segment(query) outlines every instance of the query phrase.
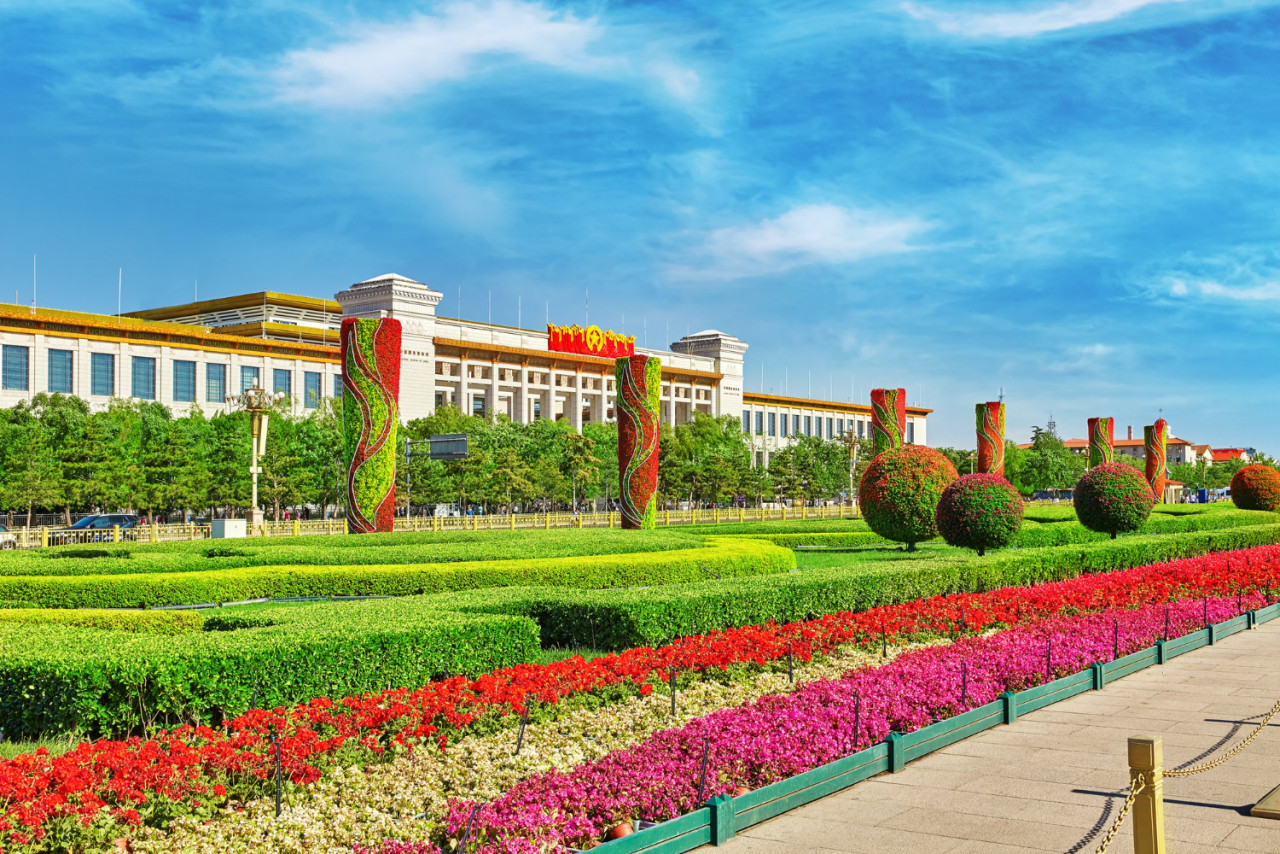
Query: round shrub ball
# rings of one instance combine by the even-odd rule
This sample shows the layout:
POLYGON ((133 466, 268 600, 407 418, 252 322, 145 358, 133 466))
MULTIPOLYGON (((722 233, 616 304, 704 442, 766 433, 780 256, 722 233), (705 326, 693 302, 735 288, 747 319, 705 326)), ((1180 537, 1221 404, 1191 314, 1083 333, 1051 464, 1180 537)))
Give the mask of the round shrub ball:
POLYGON ((944 489, 958 477, 955 467, 944 455, 931 448, 915 445, 906 445, 881 453, 872 460, 860 481, 859 502, 863 516, 872 530, 886 539, 907 543, 912 548, 915 543, 935 538, 938 533, 934 514, 944 489))
POLYGON ((1257 464, 1244 467, 1235 473, 1230 484, 1232 500, 1239 509, 1272 511, 1280 509, 1280 472, 1270 466, 1257 464))
POLYGON ((986 550, 1008 546, 1020 529, 1024 512, 1023 501, 1017 490, 1004 478, 995 474, 981 473, 961 476, 945 488, 937 507, 936 522, 940 534, 949 545, 976 550, 980 557, 986 550))
POLYGON ((1117 534, 1138 531, 1147 519, 1155 503, 1153 493, 1143 474, 1138 469, 1125 464, 1112 462, 1093 467, 1077 483, 1074 493, 1074 505, 1079 521, 1087 528, 1096 532, 1107 533, 1114 539, 1117 534))

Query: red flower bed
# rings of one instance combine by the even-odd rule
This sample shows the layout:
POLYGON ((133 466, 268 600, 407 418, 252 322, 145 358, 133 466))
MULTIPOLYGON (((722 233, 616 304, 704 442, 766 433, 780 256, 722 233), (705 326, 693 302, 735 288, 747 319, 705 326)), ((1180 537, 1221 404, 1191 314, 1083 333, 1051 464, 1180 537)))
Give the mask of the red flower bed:
POLYGON ((578 657, 548 665, 520 665, 475 678, 457 677, 413 690, 401 689, 339 700, 320 698, 294 707, 252 711, 228 723, 226 730, 183 727, 146 739, 85 743, 59 758, 42 751, 0 763, 0 850, 66 830, 70 822, 87 826, 107 815, 124 827, 145 820, 163 826, 176 813, 206 814, 232 796, 245 797, 267 792, 272 732, 278 733, 284 772, 298 785, 318 779, 322 766, 341 750, 347 762, 355 750, 370 760, 394 745, 411 746, 434 739, 443 748, 449 739, 476 724, 591 692, 646 693, 673 668, 686 672, 748 664, 764 665, 785 657, 789 648, 802 662, 842 644, 962 631, 975 632, 1050 616, 1250 591, 1280 590, 1280 546, 1267 546, 1030 587, 945 596, 781 626, 748 627, 686 638, 661 649, 638 648, 586 662, 578 657))

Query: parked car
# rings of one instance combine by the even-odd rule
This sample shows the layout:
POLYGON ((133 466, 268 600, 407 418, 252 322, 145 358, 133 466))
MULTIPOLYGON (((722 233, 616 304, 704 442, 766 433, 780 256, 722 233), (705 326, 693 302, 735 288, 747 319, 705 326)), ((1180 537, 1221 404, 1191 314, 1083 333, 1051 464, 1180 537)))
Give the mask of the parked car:
POLYGON ((17 535, 9 531, 6 525, 0 525, 0 549, 9 550, 17 548, 17 535))
POLYGON ((138 525, 140 519, 135 514, 97 514, 84 517, 69 527, 50 532, 49 541, 51 545, 58 545, 89 542, 103 542, 111 540, 114 526, 119 526, 122 533, 122 539, 136 539, 137 533, 129 531, 138 525))

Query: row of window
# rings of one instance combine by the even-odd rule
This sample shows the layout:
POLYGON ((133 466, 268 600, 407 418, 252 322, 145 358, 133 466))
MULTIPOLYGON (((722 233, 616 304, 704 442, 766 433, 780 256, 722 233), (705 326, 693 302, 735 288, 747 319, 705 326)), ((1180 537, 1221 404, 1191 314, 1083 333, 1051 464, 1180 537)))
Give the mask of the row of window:
MULTIPOLYGON (((0 357, 0 386, 3 390, 26 391, 30 390, 30 348, 24 346, 4 345, 0 357)), ((74 350, 49 349, 48 354, 48 393, 74 394, 74 350)), ((131 356, 130 397, 146 400, 157 400, 157 359, 153 357, 131 356)), ((107 353, 90 353, 90 392, 91 396, 116 397, 116 355, 107 353)), ((172 364, 172 398, 174 402, 196 403, 198 389, 197 362, 176 359, 172 364)), ((205 365, 205 401, 222 405, 228 393, 228 365, 210 363, 205 365)), ((318 408, 322 395, 323 373, 303 371, 302 400, 306 408, 318 408)), ((272 370, 272 392, 293 397, 293 371, 277 368, 272 370)), ((260 367, 240 366, 239 392, 261 386, 260 367)), ((341 375, 333 375, 333 397, 340 397, 342 393, 341 375)))
MULTIPOLYGON (((766 415, 767 417, 767 436, 774 436, 783 436, 816 436, 820 438, 835 439, 846 433, 846 419, 831 417, 790 415, 757 410, 755 414, 755 435, 766 435, 766 415)), ((865 438, 866 421, 850 418, 847 422, 848 430, 852 431, 856 429, 858 438, 865 438)), ((744 433, 752 434, 752 425, 751 412, 744 410, 742 417, 742 428, 744 433)))

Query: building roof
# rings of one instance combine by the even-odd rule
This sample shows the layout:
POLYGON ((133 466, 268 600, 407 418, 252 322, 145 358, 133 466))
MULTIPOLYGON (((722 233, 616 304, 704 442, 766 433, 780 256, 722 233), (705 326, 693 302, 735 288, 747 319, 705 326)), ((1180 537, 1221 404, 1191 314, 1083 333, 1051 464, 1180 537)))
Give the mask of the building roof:
POLYGON ((1224 448, 1222 449, 1212 449, 1212 458, 1214 462, 1220 462, 1243 458, 1247 456, 1245 449, 1241 448, 1224 448))
POLYGON ((127 313, 125 316, 149 320, 167 320, 266 305, 325 312, 341 316, 342 310, 340 304, 332 300, 268 291, 251 293, 138 311, 127 313))
POLYGON ((156 321, 126 316, 117 316, 0 304, 0 329, 16 332, 66 338, 86 338, 192 349, 209 350, 333 362, 339 361, 339 349, 336 344, 329 346, 305 342, 275 341, 229 334, 193 324, 156 321))
MULTIPOLYGON (((871 405, 793 397, 768 394, 743 392, 743 401, 747 404, 783 406, 795 408, 817 409, 862 414, 871 414, 871 405)), ((912 406, 907 406, 906 410, 908 415, 919 416, 926 416, 934 411, 928 408, 912 406)))

